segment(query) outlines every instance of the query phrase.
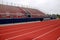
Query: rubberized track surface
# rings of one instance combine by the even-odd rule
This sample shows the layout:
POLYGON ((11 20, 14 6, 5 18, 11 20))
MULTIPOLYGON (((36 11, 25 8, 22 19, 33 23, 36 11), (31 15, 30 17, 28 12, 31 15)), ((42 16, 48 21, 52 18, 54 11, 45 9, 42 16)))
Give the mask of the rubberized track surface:
POLYGON ((12 25, 8 26, 0 27, 0 40, 60 40, 60 20, 49 20, 51 21, 46 21, 33 23, 24 24, 12 25))

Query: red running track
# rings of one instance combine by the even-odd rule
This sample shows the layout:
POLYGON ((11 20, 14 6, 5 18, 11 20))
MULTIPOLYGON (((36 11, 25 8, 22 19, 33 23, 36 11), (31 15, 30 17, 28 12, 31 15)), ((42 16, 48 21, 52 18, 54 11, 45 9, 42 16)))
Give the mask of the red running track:
POLYGON ((0 40, 60 40, 60 20, 52 20, 48 21, 38 22, 34 23, 22 24, 15 25, 5 26, 1 27, 3 26, 0 26, 0 40))

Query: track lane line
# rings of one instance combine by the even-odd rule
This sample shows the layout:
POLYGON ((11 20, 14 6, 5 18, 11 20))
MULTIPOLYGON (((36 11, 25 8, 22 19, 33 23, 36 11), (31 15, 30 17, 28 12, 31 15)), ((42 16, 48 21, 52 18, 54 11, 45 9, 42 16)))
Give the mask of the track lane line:
MULTIPOLYGON (((15 36, 17 35, 15 34, 20 35, 24 34, 24 32, 26 33, 25 31, 23 32, 20 32, 12 34, 14 35, 10 34, 4 35, 2 36, 4 40, 5 39, 13 36, 15 36), (6 37, 5 38, 5 36, 6 36, 6 37)), ((27 29, 27 32, 31 32, 32 31, 28 31, 27 29)), ((34 31, 36 30, 35 28, 34 31)), ((39 29, 40 29, 40 28, 39 27, 39 29)))
POLYGON ((14 39, 10 39, 13 40, 31 40, 36 37, 45 33, 55 28, 56 28, 56 26, 52 27, 54 26, 51 27, 47 29, 42 30, 29 34, 22 36, 18 37, 14 39))
MULTIPOLYGON (((13 32, 4 33, 0 35, 12 34, 11 33, 19 32, 19 31, 25 31, 25 30, 32 29, 32 28, 35 28, 35 27, 32 27, 27 29, 23 29, 18 31, 13 31, 13 32)), ((38 27, 44 27, 45 26, 53 25, 53 24, 45 24, 45 25, 40 26, 38 25, 38 27)), ((35 25, 36 27, 37 25, 35 25)), ((36 28, 37 28, 37 27, 36 28)))
MULTIPOLYGON (((19 37, 30 34, 38 31, 46 29, 52 26, 51 24, 51 26, 47 27, 37 30, 31 32, 25 33, 21 35, 19 35, 12 37, 5 39, 8 40, 13 39, 19 37)), ((53 24, 53 26, 54 26, 54 25, 53 24)))
MULTIPOLYGON (((8 30, 7 31, 10 30, 12 30, 7 28, 8 30)), ((6 30, 7 29, 3 30, 4 31, 6 31, 6 30)), ((49 22, 49 21, 48 20, 48 22, 49 22)), ((28 24, 27 23, 27 25, 28 25, 28 24)), ((15 27, 16 27, 16 26, 15 25, 15 27)))
MULTIPOLYGON (((60 21, 60 20, 48 20, 50 21, 43 21, 40 23, 44 22, 48 22, 51 21, 49 22, 54 21, 56 21, 54 22, 59 21, 60 21)), ((5 26, 0 26, 0 28, 3 28, 7 26, 5 26)), ((13 26, 15 25, 10 25, 13 26)), ((38 21, 37 23, 39 23, 38 21)), ((29 22, 28 24, 30 24, 29 22)), ((36 22, 35 21, 35 23, 36 23, 36 22)), ((19 24, 18 23, 18 25, 19 25, 19 24)))
MULTIPOLYGON (((6 32, 10 31, 14 31, 12 30, 16 31, 18 29, 22 29, 20 30, 24 29, 31 28, 35 26, 38 26, 36 25, 31 25, 33 26, 21 27, 17 28, 14 30, 15 29, 10 30, 5 30, 1 32, 5 32, 6 31, 6 32)), ((43 24, 42 23, 42 25, 43 25, 43 24)))
MULTIPOLYGON (((37 26, 36 24, 35 26, 37 26)), ((13 33, 12 31, 11 33, 13 33)), ((53 24, 53 23, 52 22, 52 24, 53 24)), ((15 31, 16 31, 16 30, 15 29, 15 31)))
POLYGON ((57 40, 60 40, 60 37, 58 37, 57 40))
POLYGON ((60 28, 60 27, 56 27, 56 28, 52 30, 41 35, 37 37, 32 39, 33 40, 35 40, 44 36, 60 28))
MULTIPOLYGON (((19 25, 12 26, 12 28, 16 29, 14 28, 26 27, 24 26, 29 27, 29 25, 32 26, 39 25, 39 24, 36 23, 33 23, 29 24, 19 25), (19 26, 21 27, 16 27, 19 26), (33 24, 35 25, 32 25, 33 24)), ((5 27, 0 30, 4 31, 4 28, 6 30, 8 30, 6 29, 11 30, 11 27, 6 27, 5 27)), ((44 23, 40 23, 40 25, 43 24, 47 22, 44 22, 44 23)))

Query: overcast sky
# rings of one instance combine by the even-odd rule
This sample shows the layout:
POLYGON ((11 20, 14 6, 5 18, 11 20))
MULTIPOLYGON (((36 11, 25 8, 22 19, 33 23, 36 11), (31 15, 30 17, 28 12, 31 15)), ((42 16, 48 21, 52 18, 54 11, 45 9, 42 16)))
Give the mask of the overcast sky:
POLYGON ((1 3, 10 5, 13 4, 11 5, 21 6, 30 7, 38 9, 47 14, 60 14, 60 0, 0 0, 0 4, 3 4, 1 3))

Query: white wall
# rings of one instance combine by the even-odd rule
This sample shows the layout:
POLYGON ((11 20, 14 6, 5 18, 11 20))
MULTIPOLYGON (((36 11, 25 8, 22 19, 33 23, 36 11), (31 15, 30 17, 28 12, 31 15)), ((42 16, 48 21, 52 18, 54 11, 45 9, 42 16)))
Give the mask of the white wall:
POLYGON ((18 6, 22 6, 35 8, 40 10, 44 12, 44 13, 51 14, 60 14, 60 0, 0 0, 0 4, 3 4, 1 3, 5 4, 18 6))

